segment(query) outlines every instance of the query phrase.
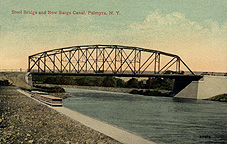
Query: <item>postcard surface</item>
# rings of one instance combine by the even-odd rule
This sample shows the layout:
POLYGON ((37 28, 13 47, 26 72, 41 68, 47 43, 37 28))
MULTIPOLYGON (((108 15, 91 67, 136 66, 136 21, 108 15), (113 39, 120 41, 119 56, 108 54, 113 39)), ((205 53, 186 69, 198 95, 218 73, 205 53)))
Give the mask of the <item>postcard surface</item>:
MULTIPOLYGON (((227 76, 227 0, 125 0, 22 0, 0 0, 0 71, 31 71, 57 73, 79 73, 93 72, 97 76, 118 76, 136 74, 140 74, 144 76, 149 72, 156 74, 165 73, 171 65, 172 61, 180 63, 175 67, 176 71, 168 74, 193 74, 216 75, 227 76), (162 59, 161 55, 172 57, 161 66, 162 59), (146 73, 149 66, 153 67, 146 73), (150 53, 144 56, 142 52, 150 53), (52 63, 50 67, 47 62, 52 63)), ((65 106, 79 112, 125 129, 142 136, 151 141, 170 143, 226 142, 225 124, 226 126, 225 111, 226 105, 201 101, 187 101, 170 98, 132 96, 128 94, 116 94, 104 92, 97 92, 96 86, 94 91, 69 88, 65 90, 74 96, 63 101, 65 106), (221 111, 214 119, 211 114, 216 112, 217 107, 221 111), (118 121, 111 120, 116 116, 118 121), (71 106, 72 102, 76 105, 71 106)), ((144 86, 150 79, 139 82, 144 86)), ((112 81, 108 81, 111 86, 112 81)), ((73 79, 67 79, 68 82, 73 79)))

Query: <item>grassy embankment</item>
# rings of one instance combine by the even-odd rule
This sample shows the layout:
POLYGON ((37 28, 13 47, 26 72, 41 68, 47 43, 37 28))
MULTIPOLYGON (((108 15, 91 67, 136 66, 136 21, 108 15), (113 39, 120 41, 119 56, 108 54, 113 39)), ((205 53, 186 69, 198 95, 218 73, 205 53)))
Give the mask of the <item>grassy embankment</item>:
POLYGON ((27 91, 41 91, 46 92, 51 95, 62 98, 66 98, 70 96, 68 92, 67 94, 64 89, 60 87, 32 87, 26 83, 25 78, 25 72, 0 72, 0 86, 11 86, 9 85, 16 86, 18 88, 20 88, 27 91))
POLYGON ((219 95, 209 98, 209 100, 216 101, 227 102, 227 94, 222 94, 220 95, 219 95))

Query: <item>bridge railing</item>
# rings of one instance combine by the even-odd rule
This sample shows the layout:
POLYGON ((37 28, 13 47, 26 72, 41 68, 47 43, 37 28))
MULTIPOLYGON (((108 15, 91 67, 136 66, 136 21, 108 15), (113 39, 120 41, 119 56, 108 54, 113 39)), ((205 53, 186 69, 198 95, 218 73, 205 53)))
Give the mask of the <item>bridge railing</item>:
POLYGON ((0 69, 0 72, 27 72, 29 70, 23 69, 0 69))

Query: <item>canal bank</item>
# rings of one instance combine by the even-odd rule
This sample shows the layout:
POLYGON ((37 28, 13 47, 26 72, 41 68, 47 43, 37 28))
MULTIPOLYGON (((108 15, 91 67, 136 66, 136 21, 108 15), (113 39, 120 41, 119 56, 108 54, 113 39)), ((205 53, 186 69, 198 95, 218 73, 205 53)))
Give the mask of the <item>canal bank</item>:
POLYGON ((72 119, 61 114, 55 110, 48 107, 48 106, 41 104, 26 96, 18 92, 15 87, 9 86, 11 87, 0 87, 1 112, 0 123, 0 143, 57 143, 61 144, 66 143, 91 144, 95 143, 104 144, 116 144, 121 143, 103 134, 83 125, 80 123, 73 120, 72 119))
MULTIPOLYGON (((88 127, 93 129, 110 137, 122 143, 127 144, 155 144, 155 143, 145 139, 135 134, 128 132, 127 131, 112 125, 105 123, 93 118, 91 118, 78 112, 74 111, 64 107, 53 107, 42 103, 42 104, 47 106, 52 109, 53 109, 62 114, 88 127)), ((28 93, 24 91, 21 90, 17 90, 21 93, 31 98, 31 95, 28 93)), ((33 99, 37 101, 36 99, 32 98, 33 99)))

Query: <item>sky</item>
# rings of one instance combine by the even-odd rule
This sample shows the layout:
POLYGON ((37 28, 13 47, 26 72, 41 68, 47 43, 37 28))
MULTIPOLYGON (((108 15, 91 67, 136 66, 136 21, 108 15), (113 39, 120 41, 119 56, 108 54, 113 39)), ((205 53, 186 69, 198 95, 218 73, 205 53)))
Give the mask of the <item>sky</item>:
POLYGON ((227 0, 134 0, 68 0, 22 0, 0 0, 0 69, 27 69, 28 65, 28 56, 37 53, 48 50, 70 46, 102 44, 115 45, 122 45, 139 47, 168 52, 179 55, 192 71, 227 72, 227 0), (92 15, 87 13, 91 11, 106 13, 108 15, 92 15), (85 11, 86 15, 81 15, 73 14, 73 11, 80 12, 85 11), (37 14, 25 14, 23 10, 37 12, 37 14), (59 11, 72 13, 68 15, 64 14, 59 14, 59 11), (22 14, 13 14, 13 11, 22 12, 22 14), (48 14, 48 11, 57 12, 57 14, 48 14), (38 14, 46 10, 47 14, 38 14), (113 11, 114 15, 109 15, 109 11, 113 11))

